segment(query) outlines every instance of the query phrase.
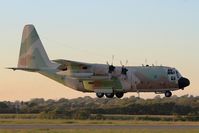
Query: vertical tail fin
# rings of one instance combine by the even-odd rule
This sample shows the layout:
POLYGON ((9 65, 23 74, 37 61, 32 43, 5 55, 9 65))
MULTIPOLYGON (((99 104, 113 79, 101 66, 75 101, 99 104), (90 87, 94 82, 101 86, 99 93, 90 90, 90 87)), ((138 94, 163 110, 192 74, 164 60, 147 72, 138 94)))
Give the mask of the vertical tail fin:
POLYGON ((21 46, 20 51, 18 63, 18 68, 47 68, 52 67, 55 65, 49 59, 45 50, 40 39, 34 26, 32 25, 26 25, 24 28, 22 36, 21 46))

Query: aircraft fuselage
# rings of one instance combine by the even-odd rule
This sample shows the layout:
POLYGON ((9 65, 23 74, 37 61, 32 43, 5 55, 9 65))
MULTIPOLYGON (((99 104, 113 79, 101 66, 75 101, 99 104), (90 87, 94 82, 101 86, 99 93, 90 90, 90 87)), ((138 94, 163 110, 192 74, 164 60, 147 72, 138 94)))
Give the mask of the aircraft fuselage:
POLYGON ((21 45, 18 63, 18 66, 10 69, 17 70, 22 70, 32 72, 37 72, 54 80, 66 86, 74 89, 78 91, 87 92, 95 92, 99 98, 105 96, 111 98, 115 96, 121 98, 124 93, 131 92, 146 92, 165 93, 166 98, 172 96, 171 91, 183 89, 190 84, 189 80, 181 75, 175 68, 163 66, 115 66, 107 64, 95 64, 79 62, 61 59, 57 60, 49 60, 48 56, 38 35, 33 25, 25 25, 23 32, 21 45))

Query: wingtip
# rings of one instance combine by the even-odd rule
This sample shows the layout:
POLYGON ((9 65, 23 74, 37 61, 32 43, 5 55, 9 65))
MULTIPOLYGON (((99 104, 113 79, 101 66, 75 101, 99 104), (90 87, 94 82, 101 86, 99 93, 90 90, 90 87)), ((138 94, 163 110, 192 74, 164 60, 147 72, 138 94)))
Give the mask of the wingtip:
POLYGON ((5 69, 10 69, 14 71, 17 69, 13 67, 5 67, 5 69))

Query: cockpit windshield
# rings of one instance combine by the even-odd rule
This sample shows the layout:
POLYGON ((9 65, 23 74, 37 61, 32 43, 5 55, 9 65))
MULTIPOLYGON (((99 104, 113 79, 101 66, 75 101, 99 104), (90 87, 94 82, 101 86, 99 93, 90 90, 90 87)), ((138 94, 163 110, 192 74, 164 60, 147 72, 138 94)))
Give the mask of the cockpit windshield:
POLYGON ((178 79, 179 77, 180 79, 181 75, 176 69, 176 75, 178 79))
POLYGON ((172 76, 176 75, 176 79, 177 77, 179 79, 181 76, 182 75, 178 72, 179 71, 174 68, 169 68, 167 72, 168 75, 172 75, 172 76))
POLYGON ((168 69, 168 75, 175 74, 175 70, 171 69, 168 69))

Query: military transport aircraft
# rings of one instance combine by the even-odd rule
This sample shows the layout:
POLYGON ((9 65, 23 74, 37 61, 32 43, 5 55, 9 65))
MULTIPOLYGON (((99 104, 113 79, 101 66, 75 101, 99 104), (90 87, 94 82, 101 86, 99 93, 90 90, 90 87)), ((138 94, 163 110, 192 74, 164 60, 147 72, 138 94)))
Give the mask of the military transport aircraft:
POLYGON ((124 93, 131 92, 147 92, 164 93, 166 97, 170 97, 172 95, 171 91, 174 91, 179 89, 183 89, 188 86, 189 86, 190 82, 189 80, 181 75, 178 70, 172 67, 160 66, 151 66, 147 65, 143 66, 127 66, 129 67, 121 66, 115 66, 112 64, 96 64, 86 63, 68 60, 61 59, 53 60, 49 60, 49 59, 40 39, 33 25, 26 25, 23 30, 22 39, 18 63, 17 67, 8 68, 8 69, 29 71, 30 72, 36 72, 48 77, 66 86, 74 89, 78 91, 87 92, 92 92, 96 93, 97 97, 102 98, 104 95, 108 98, 113 98, 115 94, 115 96, 119 98, 123 97, 124 93))

